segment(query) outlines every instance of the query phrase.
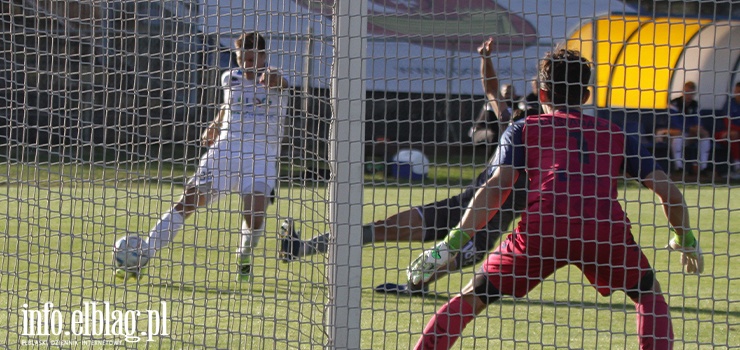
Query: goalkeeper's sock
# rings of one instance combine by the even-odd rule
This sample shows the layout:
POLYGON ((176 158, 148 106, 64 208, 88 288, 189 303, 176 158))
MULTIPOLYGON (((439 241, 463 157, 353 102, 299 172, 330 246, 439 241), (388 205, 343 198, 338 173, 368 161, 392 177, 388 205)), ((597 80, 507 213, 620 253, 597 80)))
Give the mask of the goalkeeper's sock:
POLYGON ((462 331, 468 323, 474 319, 475 315, 473 306, 464 301, 461 296, 456 296, 438 310, 426 326, 420 339, 413 349, 449 349, 459 337, 462 331))
POLYGON ((150 231, 148 240, 149 250, 149 256, 153 258, 157 251, 166 246, 177 234, 184 227, 184 218, 179 212, 173 209, 171 209, 163 215, 151 231, 150 231))
POLYGON ((638 302, 635 304, 637 313, 637 330, 641 349, 671 349, 673 346, 674 335, 668 306, 662 294, 648 293, 644 293, 639 298, 638 302))

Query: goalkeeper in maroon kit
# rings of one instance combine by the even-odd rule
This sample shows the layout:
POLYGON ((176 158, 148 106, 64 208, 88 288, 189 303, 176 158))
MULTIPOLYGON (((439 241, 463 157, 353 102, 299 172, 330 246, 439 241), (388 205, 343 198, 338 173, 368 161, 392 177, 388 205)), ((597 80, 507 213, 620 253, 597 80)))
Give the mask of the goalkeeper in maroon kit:
POLYGON ((488 258, 471 282, 455 297, 439 309, 426 326, 416 349, 448 349, 460 335, 462 329, 491 303, 506 295, 523 297, 557 269, 570 264, 579 268, 600 294, 607 296, 617 290, 624 291, 635 304, 640 347, 646 349, 667 349, 672 347, 673 333, 669 309, 653 270, 632 234, 630 223, 618 200, 618 179, 623 178, 623 171, 654 192, 661 201, 674 234, 668 246, 682 253, 682 261, 688 273, 700 273, 704 267, 698 242, 692 233, 686 206, 682 194, 634 137, 629 137, 609 121, 582 114, 578 107, 590 98, 587 86, 591 77, 591 64, 576 51, 558 49, 541 60, 539 72, 539 97, 546 113, 538 116, 530 116, 511 125, 501 137, 499 147, 492 162, 493 172, 485 185, 479 188, 464 215, 458 228, 452 230, 445 240, 416 259, 409 268, 410 283, 423 283, 440 266, 445 265, 488 219, 495 214, 511 192, 514 183, 523 175, 529 179, 528 205, 514 231, 488 258))

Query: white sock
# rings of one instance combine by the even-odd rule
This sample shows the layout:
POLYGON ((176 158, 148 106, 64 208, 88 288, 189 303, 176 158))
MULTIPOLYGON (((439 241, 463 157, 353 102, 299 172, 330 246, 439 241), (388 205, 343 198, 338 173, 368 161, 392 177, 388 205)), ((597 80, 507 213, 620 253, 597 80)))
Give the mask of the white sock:
POLYGON ((736 160, 735 162, 734 160, 733 166, 733 170, 736 172, 740 172, 740 161, 736 160))
POLYGON ((698 148, 699 156, 699 166, 700 170, 704 170, 708 167, 708 163, 711 149, 711 140, 707 139, 700 139, 698 148))
POLYGON ((683 169, 683 138, 679 137, 674 137, 671 142, 671 148, 673 156, 675 166, 679 169, 683 169))
POLYGON ((149 235, 148 241, 150 252, 149 251, 150 257, 153 257, 157 251, 166 246, 177 234, 184 226, 184 218, 180 213, 171 209, 171 210, 165 213, 150 232, 149 235))
POLYGON ((246 221, 243 221, 242 224, 240 244, 238 252, 241 257, 251 257, 253 248, 257 247, 260 239, 264 232, 264 228, 262 227, 258 229, 253 230, 249 228, 246 221))

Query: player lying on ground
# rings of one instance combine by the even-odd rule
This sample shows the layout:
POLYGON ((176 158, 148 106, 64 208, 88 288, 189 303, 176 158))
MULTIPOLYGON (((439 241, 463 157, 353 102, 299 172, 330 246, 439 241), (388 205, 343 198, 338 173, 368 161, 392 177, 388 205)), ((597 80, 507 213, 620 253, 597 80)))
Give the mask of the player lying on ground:
POLYGON ((681 192, 654 163, 652 155, 633 137, 628 137, 609 121, 582 114, 578 108, 589 98, 590 63, 576 51, 557 49, 543 58, 539 70, 539 97, 547 114, 529 117, 510 126, 502 136, 493 161, 494 170, 486 185, 477 191, 458 228, 452 230, 446 239, 434 248, 425 252, 412 264, 409 275, 413 282, 422 282, 440 266, 446 265, 500 207, 510 194, 518 177, 527 176, 530 181, 527 208, 514 232, 490 255, 479 272, 461 292, 438 310, 425 327, 415 349, 449 349, 467 324, 490 304, 505 295, 523 297, 558 268, 571 264, 579 268, 600 294, 607 296, 617 289, 623 291, 636 303, 639 346, 646 349, 668 349, 672 347, 673 333, 669 310, 651 266, 632 236, 629 222, 617 198, 621 166, 661 199, 669 223, 675 231, 668 246, 682 253, 682 261, 688 273, 700 273, 704 267, 698 242, 691 231, 687 208, 681 192))
MULTIPOLYGON (((390 241, 396 242, 419 241, 423 242, 440 240, 447 236, 448 230, 459 222, 462 212, 468 205, 478 187, 484 184, 489 175, 488 171, 484 171, 465 191, 458 195, 432 203, 414 207, 373 223, 363 225, 362 230, 363 244, 390 241)), ((502 206, 502 210, 487 223, 472 240, 462 247, 456 259, 450 261, 448 265, 439 267, 435 274, 423 283, 407 284, 386 283, 376 287, 376 291, 387 293, 411 294, 427 292, 429 284, 451 272, 474 265, 486 257, 488 252, 493 248, 504 230, 506 230, 524 207, 526 200, 526 179, 522 178, 516 185, 514 193, 502 206)), ((326 253, 330 236, 328 232, 316 236, 307 241, 301 241, 298 232, 293 229, 292 219, 286 219, 282 226, 282 234, 281 255, 285 261, 291 261, 299 257, 321 253, 326 253)))
MULTIPOLYGON (((151 230, 148 237, 149 256, 153 257, 156 252, 165 247, 184 226, 184 221, 198 209, 209 204, 228 192, 239 193, 242 197, 243 220, 239 249, 239 280, 246 281, 250 279, 252 249, 257 246, 264 229, 265 212, 270 200, 270 194, 276 186, 277 166, 282 135, 281 127, 283 118, 287 116, 287 107, 289 96, 287 91, 288 83, 276 70, 267 67, 266 41, 258 32, 242 34, 235 42, 238 68, 227 71, 220 77, 224 93, 224 103, 216 119, 203 134, 203 143, 210 148, 201 158, 197 171, 185 186, 183 195, 161 218, 151 230)), ((140 276, 141 266, 118 268, 116 278, 123 279, 140 276)))
MULTIPOLYGON (((486 170, 477 177, 475 182, 459 195, 406 210, 379 221, 362 226, 362 244, 389 241, 419 241, 424 242, 442 239, 459 221, 463 210, 467 207, 477 188, 484 184, 490 173, 486 170)), ((483 259, 494 246, 504 230, 508 228, 516 216, 523 210, 526 200, 526 179, 522 178, 515 186, 514 194, 503 204, 502 208, 470 242, 461 248, 461 253, 446 266, 440 266, 437 272, 421 284, 404 284, 386 283, 375 288, 379 292, 406 294, 422 293, 427 290, 430 283, 450 272, 474 265, 483 259)), ((510 120, 517 120, 523 118, 526 112, 518 109, 512 112, 506 105, 500 94, 499 84, 490 56, 484 53, 485 46, 481 46, 478 50, 481 55, 481 73, 483 86, 487 97, 487 102, 496 115, 502 116, 499 120, 499 135, 508 125, 510 120)), ((327 252, 330 233, 320 234, 307 241, 301 241, 298 234, 294 229, 292 219, 287 219, 282 225, 281 255, 285 261, 292 261, 298 257, 327 252)), ((487 45, 493 45, 491 40, 487 45)))

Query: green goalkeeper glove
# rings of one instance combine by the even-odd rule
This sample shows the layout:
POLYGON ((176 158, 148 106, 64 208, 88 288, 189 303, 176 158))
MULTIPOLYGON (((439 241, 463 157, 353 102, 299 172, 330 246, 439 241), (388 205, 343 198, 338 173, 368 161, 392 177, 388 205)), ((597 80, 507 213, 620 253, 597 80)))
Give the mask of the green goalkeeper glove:
POLYGON ((459 252, 460 248, 470 241, 470 236, 463 231, 457 228, 450 231, 445 240, 437 244, 434 248, 425 251, 411 263, 407 269, 407 275, 409 283, 415 285, 428 282, 438 269, 447 265, 459 252))
POLYGON ((683 235, 678 235, 671 227, 670 231, 674 232, 674 236, 669 242, 667 248, 671 250, 681 252, 681 262, 687 273, 698 274, 703 273, 704 264, 702 252, 697 239, 694 236, 691 230, 685 230, 683 235))

